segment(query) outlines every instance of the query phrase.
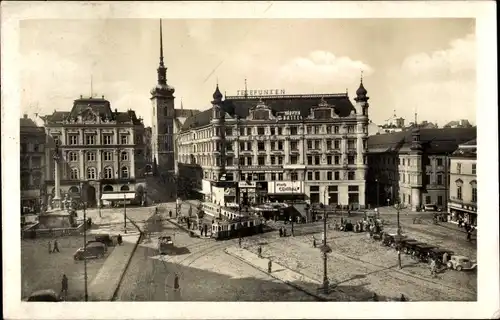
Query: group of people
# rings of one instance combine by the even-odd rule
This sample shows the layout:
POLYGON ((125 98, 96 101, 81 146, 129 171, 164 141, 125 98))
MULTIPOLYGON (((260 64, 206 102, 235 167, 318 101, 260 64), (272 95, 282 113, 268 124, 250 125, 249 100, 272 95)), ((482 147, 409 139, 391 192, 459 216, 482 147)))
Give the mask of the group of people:
POLYGON ((282 237, 286 237, 287 235, 287 231, 285 227, 280 227, 279 230, 279 236, 282 237))
POLYGON ((473 225, 466 221, 465 221, 461 218, 460 217, 458 221, 458 225, 460 228, 464 228, 467 234, 467 241, 472 241, 472 233, 474 232, 475 228, 473 225))
MULTIPOLYGON (((373 293, 372 298, 371 300, 374 301, 380 301, 378 295, 375 293, 373 293)), ((401 294, 400 299, 399 297, 399 301, 403 302, 408 301, 408 300, 404 294, 401 294)))
POLYGON ((59 247, 58 241, 59 240, 55 239, 52 247, 52 243, 50 240, 48 243, 48 248, 49 254, 54 253, 58 253, 60 252, 59 247))

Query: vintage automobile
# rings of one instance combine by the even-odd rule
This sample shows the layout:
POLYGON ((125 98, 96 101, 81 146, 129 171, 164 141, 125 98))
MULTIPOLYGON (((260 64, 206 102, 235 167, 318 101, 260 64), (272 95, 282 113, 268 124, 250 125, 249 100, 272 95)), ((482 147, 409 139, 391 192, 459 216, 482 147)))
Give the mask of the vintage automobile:
POLYGON ((421 245, 425 245, 426 244, 416 240, 407 240, 402 247, 403 252, 410 255, 414 255, 417 250, 417 246, 421 245))
POLYGON ((454 255, 454 252, 450 250, 441 248, 434 248, 429 251, 428 256, 429 259, 434 259, 437 263, 441 265, 443 262, 443 256, 446 252, 449 258, 450 257, 454 255))
POLYGON ((174 246, 173 241, 171 236, 160 236, 158 240, 158 251, 160 255, 167 254, 171 251, 174 246))
POLYGON ((60 302, 61 300, 60 296, 53 290, 51 289, 46 289, 44 290, 39 290, 32 293, 30 295, 26 300, 28 302, 60 302))
POLYGON ((395 247, 399 239, 399 242, 402 246, 404 242, 408 240, 408 238, 407 237, 403 235, 399 235, 392 233, 383 233, 382 238, 382 243, 386 246, 395 247))
POLYGON ((107 246, 114 246, 116 242, 113 238, 117 238, 107 234, 97 234, 99 235, 95 235, 95 241, 98 241, 103 243, 107 246))
POLYGON ((453 269, 458 271, 467 270, 471 270, 477 268, 477 262, 468 258, 469 257, 458 255, 453 255, 447 264, 448 268, 453 269))
POLYGON ((98 241, 94 241, 96 242, 89 242, 86 246, 86 248, 80 247, 74 254, 74 260, 82 260, 91 258, 95 258, 99 259, 104 257, 106 250, 106 245, 98 241))
POLYGON ((423 243, 424 244, 418 244, 414 246, 413 256, 422 262, 428 262, 429 254, 431 250, 436 248, 436 246, 431 245, 423 243))

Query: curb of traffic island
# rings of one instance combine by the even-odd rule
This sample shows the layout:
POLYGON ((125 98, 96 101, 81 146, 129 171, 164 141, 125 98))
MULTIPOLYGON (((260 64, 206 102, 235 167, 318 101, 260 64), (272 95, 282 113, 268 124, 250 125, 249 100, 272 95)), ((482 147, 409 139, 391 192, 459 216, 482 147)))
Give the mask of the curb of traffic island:
POLYGON ((196 234, 193 230, 190 230, 186 227, 174 221, 174 219, 167 219, 168 222, 174 225, 180 229, 186 232, 187 233, 192 235, 193 237, 200 238, 200 236, 196 234))
POLYGON ((269 276, 286 284, 296 289, 316 298, 317 299, 321 301, 334 301, 334 300, 304 288, 292 282, 281 279, 271 273, 268 273, 267 271, 251 262, 244 259, 238 256, 227 251, 227 248, 223 250, 227 254, 243 262, 264 273, 269 276))
POLYGON ((139 244, 141 241, 143 237, 143 233, 142 231, 136 223, 128 217, 127 218, 127 219, 139 232, 140 233, 138 238, 134 246, 128 259, 125 267, 123 270, 122 274, 121 274, 117 285, 114 291, 112 296, 111 301, 115 301, 117 297, 117 295, 123 281, 125 275, 128 269, 132 259, 137 249, 139 244))

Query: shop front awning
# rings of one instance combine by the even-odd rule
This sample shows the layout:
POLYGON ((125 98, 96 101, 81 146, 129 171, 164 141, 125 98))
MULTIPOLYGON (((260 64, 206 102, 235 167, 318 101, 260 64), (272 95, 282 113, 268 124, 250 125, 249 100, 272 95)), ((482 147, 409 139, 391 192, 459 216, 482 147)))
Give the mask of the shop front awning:
POLYGON ((128 200, 135 199, 135 192, 121 192, 119 193, 106 193, 102 194, 101 199, 102 200, 106 200, 110 201, 115 200, 128 200))

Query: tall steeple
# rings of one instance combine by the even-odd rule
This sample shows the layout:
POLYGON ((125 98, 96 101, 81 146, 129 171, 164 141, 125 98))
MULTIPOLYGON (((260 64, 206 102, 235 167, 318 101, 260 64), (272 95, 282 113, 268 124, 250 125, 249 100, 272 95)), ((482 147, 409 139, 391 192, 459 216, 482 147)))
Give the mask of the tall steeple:
POLYGON ((159 66, 157 70, 158 74, 158 84, 162 85, 166 85, 166 70, 164 63, 163 48, 162 29, 162 21, 160 18, 160 57, 159 66))

